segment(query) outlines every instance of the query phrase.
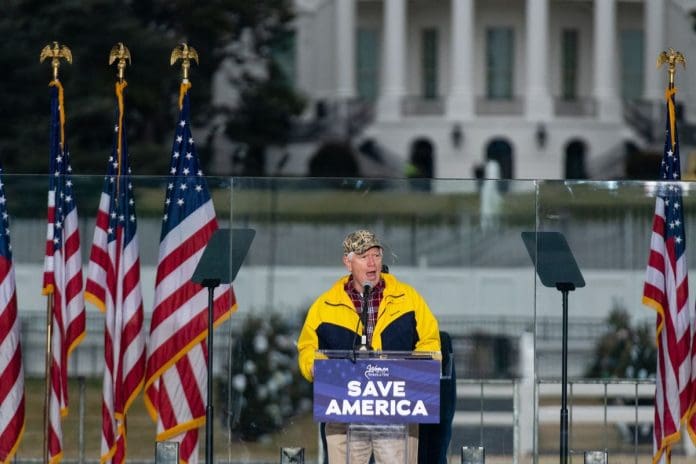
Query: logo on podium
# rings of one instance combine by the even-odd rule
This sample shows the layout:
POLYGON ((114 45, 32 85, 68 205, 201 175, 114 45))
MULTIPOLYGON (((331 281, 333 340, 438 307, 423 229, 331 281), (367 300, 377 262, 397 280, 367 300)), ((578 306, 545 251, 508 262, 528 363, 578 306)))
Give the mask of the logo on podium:
POLYGON ((435 359, 383 359, 377 358, 347 359, 316 359, 314 366, 314 420, 320 422, 336 422, 378 424, 434 423, 439 423, 440 403, 440 361, 435 359))

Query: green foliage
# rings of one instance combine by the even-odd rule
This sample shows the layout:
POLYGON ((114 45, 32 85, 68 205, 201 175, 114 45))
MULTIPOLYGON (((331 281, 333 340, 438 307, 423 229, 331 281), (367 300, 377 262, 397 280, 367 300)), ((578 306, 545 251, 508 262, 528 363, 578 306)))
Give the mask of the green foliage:
MULTIPOLYGON (((0 66, 5 76, 0 87, 0 155, 7 173, 46 173, 48 149, 50 63, 39 63, 39 53, 44 46, 55 40, 70 47, 73 57, 73 65, 62 62, 59 77, 64 86, 67 121, 67 140, 76 174, 101 174, 111 148, 115 103, 114 88, 116 68, 108 65, 109 50, 118 42, 123 42, 130 50, 133 64, 126 69, 128 134, 134 174, 166 175, 177 108, 178 87, 181 80, 180 66, 170 67, 169 58, 174 45, 186 41, 199 52, 200 63, 191 69, 193 116, 195 126, 208 126, 212 116, 211 94, 212 76, 227 57, 240 66, 250 59, 248 50, 242 54, 237 44, 243 36, 251 34, 254 46, 251 57, 267 58, 274 42, 281 36, 292 16, 290 0, 213 0, 202 2, 190 0, 66 0, 58 2, 42 0, 10 0, 3 3, 3 12, 0 16, 0 66)), ((199 134, 199 152, 204 158, 210 155, 210 148, 199 134)), ((246 81, 252 89, 266 80, 246 81)))
POLYGON ((237 83, 241 90, 239 106, 221 111, 226 117, 226 135, 231 139, 245 144, 248 148, 247 156, 243 160, 242 174, 254 176, 264 176, 264 147, 271 144, 282 145, 287 142, 291 131, 291 124, 294 117, 300 114, 304 107, 305 103, 302 97, 296 94, 287 83, 277 63, 270 61, 267 70, 269 78, 261 82, 250 79, 237 83))
POLYGON ((596 347, 594 361, 587 373, 588 377, 599 378, 618 378, 641 379, 654 377, 656 369, 656 349, 654 341, 654 331, 649 324, 645 323, 635 327, 631 326, 629 313, 616 303, 607 320, 608 330, 606 334, 600 338, 596 347))
MULTIPOLYGON (((63 62, 60 69, 60 78, 64 86, 67 121, 67 142, 73 156, 73 166, 76 173, 101 173, 112 142, 112 130, 115 107, 114 86, 116 70, 108 66, 108 56, 112 46, 121 40, 131 49, 133 64, 127 71, 126 77, 129 82, 128 95, 129 136, 132 141, 149 140, 165 146, 165 126, 172 128, 170 112, 162 109, 170 106, 165 96, 175 88, 176 76, 168 67, 167 54, 176 43, 173 37, 164 39, 159 32, 149 28, 143 19, 137 17, 126 3, 94 0, 57 2, 17 1, 8 5, 0 22, 0 33, 9 39, 0 44, 0 66, 9 71, 6 85, 0 86, 0 148, 8 172, 45 172, 47 167, 49 114, 49 95, 48 84, 51 79, 50 63, 39 64, 39 53, 44 46, 55 40, 69 46, 73 56, 73 65, 63 62), (143 120, 145 124, 132 124, 143 120)), ((136 143, 131 143, 136 164, 141 164, 136 143)), ((160 155, 166 159, 166 148, 160 155)))
POLYGON ((288 322, 277 315, 267 317, 259 317, 251 316, 245 321, 241 333, 235 342, 228 380, 222 384, 221 398, 226 401, 229 418, 227 424, 235 436, 245 441, 257 441, 267 435, 279 430, 294 416, 311 408, 311 384, 305 381, 299 372, 294 343, 296 336, 288 322))
POLYGON ((228 133, 231 137, 251 145, 258 145, 270 142, 279 143, 286 143, 290 129, 291 117, 300 113, 304 106, 304 100, 293 92, 284 81, 281 71, 275 62, 271 62, 268 67, 269 78, 262 82, 255 83, 245 82, 241 94, 239 111, 229 111, 228 133))

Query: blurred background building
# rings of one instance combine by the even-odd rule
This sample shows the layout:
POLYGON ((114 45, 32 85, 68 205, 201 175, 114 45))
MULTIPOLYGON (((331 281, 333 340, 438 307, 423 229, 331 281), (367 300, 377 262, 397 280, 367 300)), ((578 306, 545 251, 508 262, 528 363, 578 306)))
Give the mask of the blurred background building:
MULTIPOLYGON (((296 16, 283 63, 294 87, 306 95, 309 105, 289 147, 266 161, 280 169, 266 169, 277 174, 306 175, 312 145, 331 138, 351 140, 361 157, 392 165, 386 171, 394 175, 459 178, 481 177, 487 160, 498 161, 502 178, 653 178, 662 148, 663 105, 666 71, 655 66, 658 53, 671 45, 688 56, 696 47, 693 16, 696 2, 687 0, 295 0, 296 16), (403 172, 393 171, 396 164, 403 172)), ((688 71, 677 74, 680 128, 683 158, 694 145, 692 125, 696 120, 692 110, 696 97, 688 71)))
MULTIPOLYGON (((575 409, 576 449, 591 447, 650 455, 650 434, 653 360, 642 352, 652 348, 654 314, 640 303, 654 208, 655 184, 631 182, 564 182, 527 179, 656 179, 663 145, 665 71, 654 66, 658 53, 672 45, 690 60, 696 49, 694 25, 695 0, 340 0, 234 1, 194 6, 184 14, 164 2, 97 2, 89 9, 81 2, 11 2, 0 30, 9 40, 0 47, 0 66, 13 72, 0 91, 0 142, 10 208, 27 378, 43 378, 45 299, 40 295, 45 227, 46 176, 21 173, 45 173, 48 69, 38 68, 37 51, 54 38, 73 45, 74 64, 63 68, 70 132, 84 237, 90 238, 111 139, 114 71, 106 66, 107 52, 117 39, 131 45, 135 65, 129 69, 129 112, 140 230, 143 296, 148 316, 152 308, 165 176, 170 152, 180 74, 169 67, 170 49, 184 37, 201 53, 201 63, 192 70, 196 138, 222 226, 256 228, 257 237, 235 286, 240 312, 218 331, 215 373, 246 365, 245 353, 234 359, 236 341, 259 329, 242 321, 247 317, 277 315, 294 330, 311 301, 341 273, 339 244, 347 231, 363 226, 376 230, 387 245, 390 270, 419 288, 454 341, 455 361, 461 386, 453 444, 480 443, 501 456, 526 456, 537 441, 539 453, 557 453, 557 387, 561 364, 561 321, 559 292, 539 285, 519 233, 537 229, 562 231, 570 242, 588 285, 571 295, 569 376, 628 382, 608 398, 606 385, 591 385, 596 392, 575 391, 593 416, 585 418, 575 409), (609 401, 630 404, 628 420, 614 409, 599 426, 609 401), (623 432, 629 423, 649 430, 641 435, 623 432), (539 402, 526 401, 539 390, 539 402)), ((686 179, 695 174, 693 69, 677 73, 679 131, 686 179)), ((102 315, 90 307, 88 336, 71 357, 71 372, 97 378, 103 370, 102 315)), ((696 220, 696 208, 685 182, 686 223, 696 220)), ((688 246, 689 261, 696 264, 696 247, 688 246)), ((83 240, 83 259, 89 255, 89 240, 83 240)))

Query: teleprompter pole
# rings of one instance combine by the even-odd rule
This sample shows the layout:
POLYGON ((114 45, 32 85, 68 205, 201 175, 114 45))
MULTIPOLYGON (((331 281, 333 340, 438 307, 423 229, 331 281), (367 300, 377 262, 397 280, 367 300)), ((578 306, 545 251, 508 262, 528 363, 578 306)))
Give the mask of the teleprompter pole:
POLYGON ((568 434, 569 424, 567 402, 568 377, 567 373, 568 355, 568 294, 577 288, 585 286, 585 281, 565 238, 559 231, 531 231, 522 233, 522 238, 541 282, 546 287, 555 288, 561 292, 562 296, 562 365, 561 388, 560 431, 560 442, 559 451, 561 464, 567 464, 569 455, 568 434))
POLYGON ((569 455, 568 434, 569 425, 568 418, 567 398, 568 378, 567 372, 568 356, 568 292, 575 289, 572 284, 558 284, 557 287, 562 293, 562 365, 562 386, 561 399, 560 422, 560 464, 567 464, 569 455))
POLYGON ((207 279, 203 281, 202 285, 208 289, 208 325, 207 348, 208 352, 207 361, 207 389, 206 412, 206 432, 205 455, 205 460, 206 464, 213 464, 213 428, 214 408, 212 400, 213 394, 213 381, 212 377, 213 367, 213 338, 214 300, 214 289, 221 284, 219 279, 207 279))
POLYGON ((207 338, 207 380, 205 458, 206 464, 213 464, 214 407, 213 406, 213 342, 215 315, 214 310, 214 289, 223 284, 232 283, 249 249, 255 233, 253 229, 218 229, 211 236, 193 274, 191 281, 208 289, 207 338))

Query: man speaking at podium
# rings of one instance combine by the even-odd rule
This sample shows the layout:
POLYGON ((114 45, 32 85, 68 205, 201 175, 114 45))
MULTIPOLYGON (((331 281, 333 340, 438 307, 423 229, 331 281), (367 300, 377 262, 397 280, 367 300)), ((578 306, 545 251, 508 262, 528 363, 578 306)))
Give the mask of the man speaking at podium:
MULTIPOLYGON (((343 242, 343 263, 350 274, 341 278, 315 301, 309 310, 298 340, 298 361, 301 372, 308 381, 313 382, 315 350, 347 350, 364 349, 380 351, 415 351, 440 352, 440 343, 438 323, 422 296, 411 286, 401 282, 392 275, 382 271, 383 247, 375 234, 368 230, 358 230, 347 235, 343 242)), ((351 463, 367 464, 373 453, 376 464, 396 463, 403 452, 403 445, 387 439, 367 441, 357 451, 351 446, 351 463)), ((346 439, 347 423, 325 423, 326 446, 329 464, 346 464, 346 439)), ((408 451, 408 463, 417 463, 418 427, 416 423, 409 426, 408 451)))

